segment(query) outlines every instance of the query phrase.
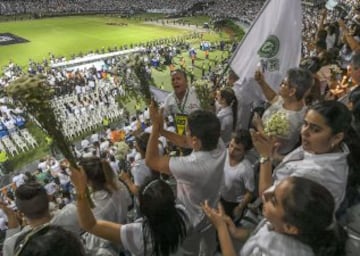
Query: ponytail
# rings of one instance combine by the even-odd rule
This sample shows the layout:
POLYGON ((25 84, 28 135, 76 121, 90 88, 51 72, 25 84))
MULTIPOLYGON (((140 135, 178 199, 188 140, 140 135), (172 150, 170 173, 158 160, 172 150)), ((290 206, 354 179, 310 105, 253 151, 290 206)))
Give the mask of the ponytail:
POLYGON ((147 243, 149 236, 150 238, 152 251, 151 255, 169 255, 177 251, 178 248, 184 240, 187 232, 184 217, 176 207, 175 201, 175 197, 169 185, 165 182, 159 179, 147 181, 140 189, 139 200, 141 213, 144 217, 143 228, 144 250, 144 255, 146 255, 146 251, 148 247, 147 243))
POLYGON ((232 130, 235 131, 236 131, 237 118, 238 106, 238 102, 234 92, 232 88, 228 87, 226 87, 222 89, 221 88, 220 93, 221 97, 225 99, 226 103, 232 108, 233 121, 232 130))
POLYGON ((237 119, 238 106, 238 102, 236 97, 234 94, 234 98, 231 105, 232 106, 233 122, 233 131, 236 131, 237 119))
POLYGON ((118 189, 118 188, 115 182, 115 176, 107 160, 101 159, 97 157, 92 157, 90 158, 86 158, 80 159, 79 165, 83 168, 86 174, 88 179, 91 183, 90 184, 94 191, 105 190, 110 193, 118 189))
POLYGON ((118 190, 118 188, 115 182, 115 176, 113 171, 108 161, 104 159, 101 160, 102 167, 103 173, 104 171, 105 179, 107 186, 110 190, 110 191, 114 191, 118 190))

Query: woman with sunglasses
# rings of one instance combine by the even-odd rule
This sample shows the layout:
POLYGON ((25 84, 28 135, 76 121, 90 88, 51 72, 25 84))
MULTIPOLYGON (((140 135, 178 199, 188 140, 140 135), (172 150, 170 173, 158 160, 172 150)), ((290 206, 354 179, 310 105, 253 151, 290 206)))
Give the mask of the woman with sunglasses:
POLYGON ((258 114, 255 113, 252 123, 256 130, 263 133, 266 124, 274 115, 279 113, 284 115, 289 126, 286 134, 281 137, 278 150, 280 154, 286 154, 295 148, 299 141, 299 132, 303 121, 303 117, 306 110, 305 103, 305 99, 313 86, 314 82, 313 76, 310 71, 300 68, 292 68, 287 71, 286 77, 280 86, 278 94, 268 85, 262 72, 256 70, 255 79, 260 86, 266 99, 271 104, 265 111, 261 118, 258 114))

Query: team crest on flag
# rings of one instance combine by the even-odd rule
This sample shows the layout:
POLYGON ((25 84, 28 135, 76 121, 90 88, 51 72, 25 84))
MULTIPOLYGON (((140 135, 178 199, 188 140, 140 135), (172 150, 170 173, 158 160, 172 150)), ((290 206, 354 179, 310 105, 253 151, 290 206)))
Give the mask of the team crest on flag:
POLYGON ((258 53, 259 57, 262 58, 260 61, 262 69, 263 72, 268 71, 270 72, 279 71, 280 67, 280 61, 278 58, 274 58, 279 52, 280 46, 280 42, 279 38, 275 35, 270 35, 261 46, 257 53, 258 53))
POLYGON ((235 84, 237 92, 239 96, 238 100, 240 105, 238 113, 238 126, 245 129, 249 127, 251 116, 251 107, 254 102, 264 101, 265 97, 258 83, 254 78, 255 71, 262 71, 266 81, 275 92, 279 91, 281 83, 285 76, 289 68, 293 68, 299 65, 301 57, 302 27, 302 0, 267 0, 246 34, 238 46, 230 62, 231 69, 236 73, 239 79, 235 84))
POLYGON ((270 58, 274 57, 278 54, 280 47, 280 41, 278 37, 274 35, 270 35, 262 45, 259 50, 258 53, 259 56, 263 58, 270 58))

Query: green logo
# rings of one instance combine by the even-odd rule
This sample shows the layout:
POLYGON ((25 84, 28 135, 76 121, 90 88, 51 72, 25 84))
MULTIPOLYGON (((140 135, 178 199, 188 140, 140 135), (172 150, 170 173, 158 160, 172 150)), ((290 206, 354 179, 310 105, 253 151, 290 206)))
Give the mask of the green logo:
POLYGON ((280 46, 280 42, 277 36, 273 35, 270 35, 262 45, 258 51, 258 55, 263 58, 271 58, 275 56, 276 56, 279 51, 280 46))

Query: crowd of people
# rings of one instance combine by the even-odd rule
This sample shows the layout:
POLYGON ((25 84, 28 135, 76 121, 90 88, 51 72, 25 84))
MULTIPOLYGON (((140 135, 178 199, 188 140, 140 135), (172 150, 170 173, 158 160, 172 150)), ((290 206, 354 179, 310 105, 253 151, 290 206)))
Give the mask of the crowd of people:
POLYGON ((214 5, 208 6, 210 7, 203 12, 213 17, 226 17, 236 19, 244 20, 247 24, 251 24, 251 20, 252 22, 265 2, 264 0, 249 1, 241 0, 243 1, 229 0, 225 1, 215 1, 214 5))
MULTIPOLYGON (((118 96, 125 97, 137 90, 134 69, 135 58, 141 58, 146 66, 146 72, 150 78, 154 60, 161 65, 168 65, 180 53, 191 46, 184 41, 189 38, 196 38, 201 35, 195 32, 183 37, 158 40, 137 45, 124 46, 122 50, 126 51, 127 47, 136 47, 140 49, 134 53, 121 53, 117 55, 99 60, 97 65, 86 64, 86 58, 102 54, 106 51, 95 51, 83 56, 75 56, 73 60, 84 60, 84 66, 70 68, 65 65, 61 67, 53 67, 57 64, 66 63, 66 61, 51 54, 41 62, 36 62, 29 58, 29 66, 27 71, 10 61, 0 79, 0 87, 5 88, 13 81, 25 74, 34 75, 41 74, 47 77, 49 85, 55 89, 55 95, 52 101, 53 107, 62 123, 64 135, 71 139, 98 128, 102 123, 104 117, 112 122, 121 119, 125 110, 120 106, 118 96)), ((18 132, 19 128, 23 128, 26 121, 23 112, 20 108, 13 109, 7 105, 12 100, 3 96, 1 108, 3 118, 0 121, 0 137, 12 137, 11 149, 5 145, 4 149, 12 155, 21 153, 12 149, 18 147, 22 148, 12 136, 18 132)), ((115 52, 115 49, 109 49, 109 52, 115 52)))
MULTIPOLYGON (((104 130, 83 138, 80 144, 73 149, 79 161, 75 167, 65 159, 59 161, 51 157, 41 160, 36 173, 16 174, 12 188, 2 192, 3 201, 0 205, 1 234, 6 237, 3 247, 3 255, 224 255, 297 255, 301 256, 324 255, 357 255, 359 246, 360 172, 360 41, 360 10, 356 2, 346 1, 349 5, 353 3, 352 10, 344 15, 314 9, 305 11, 303 59, 299 67, 289 69, 277 92, 272 89, 261 70, 255 72, 254 77, 263 93, 266 103, 249 111, 250 122, 244 125, 241 97, 237 93, 238 77, 230 70, 224 87, 214 87, 213 99, 214 103, 211 111, 202 109, 201 99, 189 82, 186 68, 171 70, 170 77, 173 90, 161 104, 153 100, 145 109, 129 120, 124 128, 110 128, 108 122, 103 122, 104 130), (344 59, 343 48, 348 51, 344 59)), ((86 95, 93 90, 91 81, 98 83, 106 74, 86 70, 74 85, 74 96, 64 104, 64 120, 70 115, 79 118, 91 109, 92 101, 101 98, 104 104, 111 104, 105 91, 86 95)), ((125 80, 129 66, 125 65, 123 76, 125 80)), ((110 84, 117 84, 116 77, 111 77, 110 84)), ((59 74, 48 74, 55 79, 59 74)), ((225 1, 231 7, 234 1, 225 1)))
POLYGON ((194 0, 187 0, 182 2, 174 1, 157 0, 145 1, 119 1, 109 0, 100 2, 95 0, 77 0, 73 1, 57 0, 30 1, 18 0, 2 0, 0 3, 0 13, 3 15, 8 15, 35 14, 40 16, 44 15, 54 15, 69 14, 73 13, 77 14, 82 13, 111 13, 118 12, 128 14, 138 11, 160 12, 174 14, 185 13, 192 10, 195 5, 201 3, 204 8, 195 11, 215 17, 227 17, 236 18, 243 17, 249 22, 254 19, 265 0, 247 1, 240 1, 228 0, 224 1, 194 0))

